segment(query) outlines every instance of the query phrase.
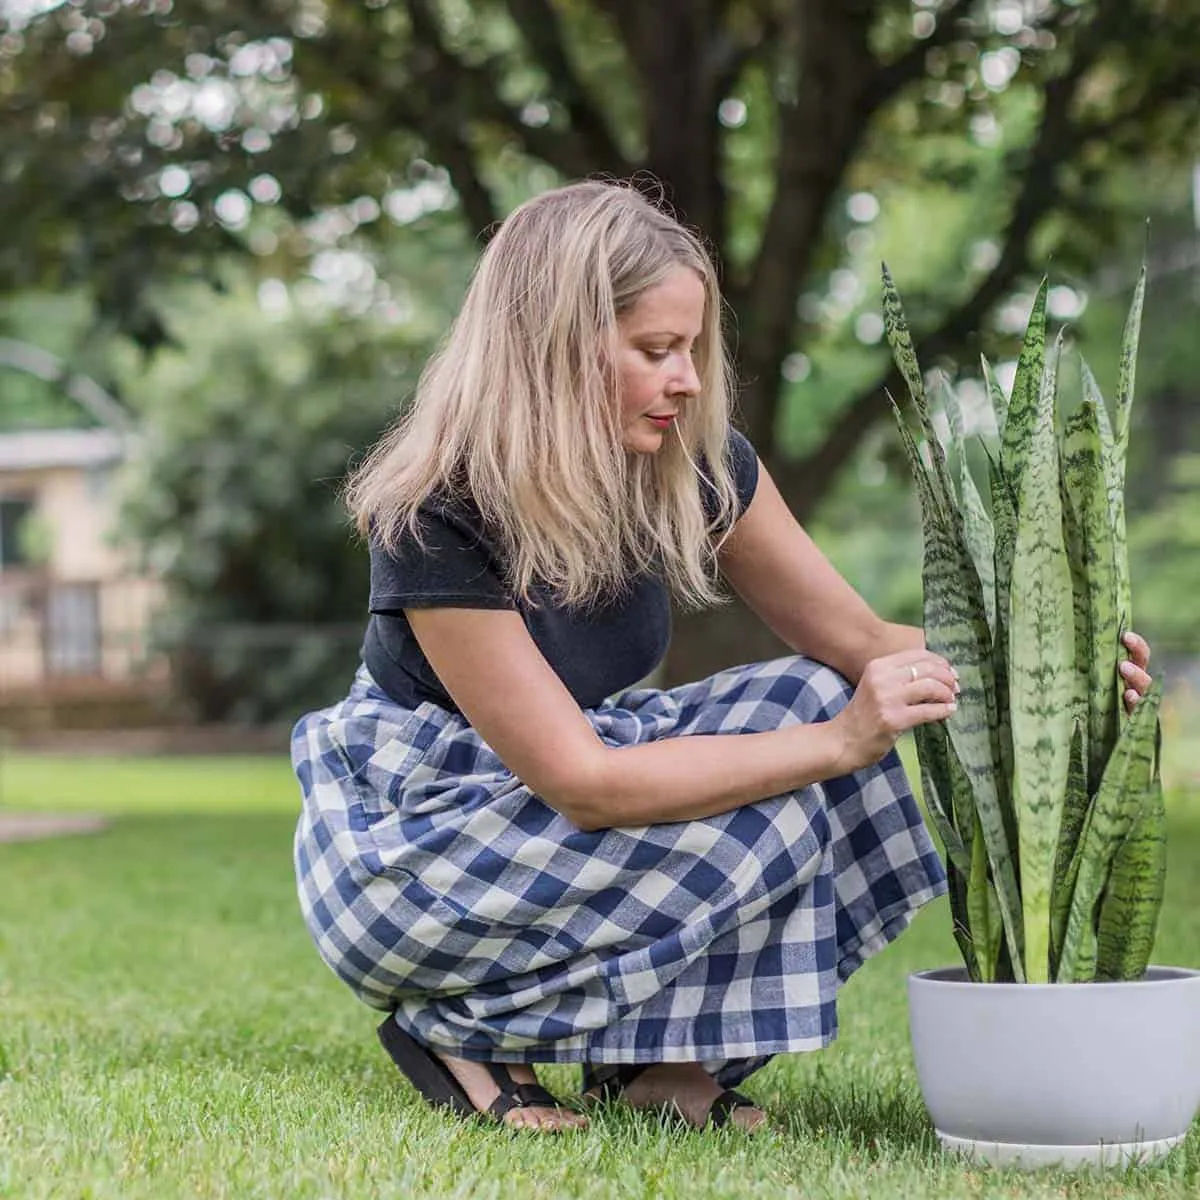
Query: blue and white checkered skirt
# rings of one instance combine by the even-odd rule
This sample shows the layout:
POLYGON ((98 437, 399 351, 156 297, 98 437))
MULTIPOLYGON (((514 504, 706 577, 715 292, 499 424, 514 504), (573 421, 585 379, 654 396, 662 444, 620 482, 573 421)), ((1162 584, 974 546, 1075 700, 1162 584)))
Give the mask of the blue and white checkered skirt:
MULTIPOLYGON (((729 1087, 776 1053, 816 1049, 835 1038, 837 986, 906 927, 919 907, 945 891, 945 875, 894 750, 871 768, 702 819, 583 832, 521 784, 462 717, 430 702, 408 710, 390 701, 363 667, 345 701, 300 719, 293 733, 293 762, 304 796, 294 855, 302 912, 322 958, 368 1005, 388 1011, 415 1039, 465 1058, 515 1062, 701 1061, 729 1087)), ((635 688, 584 712, 602 741, 613 748, 690 734, 739 734, 828 719, 844 706, 852 689, 838 673, 802 656, 730 669, 675 689, 635 688)))

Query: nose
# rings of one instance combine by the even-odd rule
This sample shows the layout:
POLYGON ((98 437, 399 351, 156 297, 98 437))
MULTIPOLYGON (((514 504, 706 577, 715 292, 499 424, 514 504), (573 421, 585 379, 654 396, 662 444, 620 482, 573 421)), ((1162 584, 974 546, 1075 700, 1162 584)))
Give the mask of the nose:
POLYGON ((690 397, 694 397, 700 394, 701 384, 694 362, 690 354, 680 354, 679 359, 679 365, 673 376, 670 389, 671 394, 690 397))

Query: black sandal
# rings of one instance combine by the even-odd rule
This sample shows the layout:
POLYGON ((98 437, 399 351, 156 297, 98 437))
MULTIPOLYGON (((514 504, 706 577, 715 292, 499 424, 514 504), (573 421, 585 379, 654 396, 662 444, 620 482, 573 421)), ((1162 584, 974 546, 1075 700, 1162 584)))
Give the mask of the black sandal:
MULTIPOLYGON (((620 1100, 625 1089, 655 1063, 637 1063, 596 1066, 584 1064, 582 1070, 581 1090, 585 1093, 597 1091, 596 1099, 602 1103, 620 1100)), ((733 1089, 724 1089, 710 1105, 703 1127, 720 1128, 729 1122, 731 1113, 738 1108, 760 1108, 757 1103, 733 1089)), ((659 1111, 676 1119, 689 1128, 694 1127, 685 1119, 676 1104, 659 1105, 659 1111)), ((648 1106, 648 1111, 654 1111, 653 1106, 648 1106)))
POLYGON ((528 1107, 565 1108, 559 1100, 539 1084, 518 1084, 502 1063, 483 1063, 500 1089, 500 1093, 486 1110, 477 1108, 448 1067, 434 1054, 400 1029, 393 1017, 389 1016, 378 1027, 378 1035, 384 1048, 399 1069, 427 1102, 436 1107, 447 1107, 457 1116, 467 1119, 483 1116, 500 1123, 508 1112, 515 1108, 528 1107))

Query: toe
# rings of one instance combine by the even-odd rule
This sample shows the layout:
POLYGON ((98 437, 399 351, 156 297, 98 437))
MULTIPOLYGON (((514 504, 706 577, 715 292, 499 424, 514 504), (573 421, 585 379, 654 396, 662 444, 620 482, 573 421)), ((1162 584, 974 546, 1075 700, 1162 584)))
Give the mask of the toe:
POLYGON ((730 1121, 746 1131, 755 1131, 763 1128, 767 1122, 766 1114, 760 1109, 747 1107, 734 1110, 730 1116, 730 1121))

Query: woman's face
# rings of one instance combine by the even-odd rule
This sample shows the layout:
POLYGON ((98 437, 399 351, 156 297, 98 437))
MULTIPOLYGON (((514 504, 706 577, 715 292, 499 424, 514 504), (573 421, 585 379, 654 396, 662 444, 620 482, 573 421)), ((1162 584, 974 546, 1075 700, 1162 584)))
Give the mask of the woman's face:
POLYGON ((706 296, 702 279, 693 269, 679 265, 658 284, 644 292, 630 309, 619 317, 617 363, 619 375, 622 443, 629 452, 648 454, 657 452, 671 431, 671 425, 687 403, 700 394, 701 387, 692 356, 704 322, 706 296))

